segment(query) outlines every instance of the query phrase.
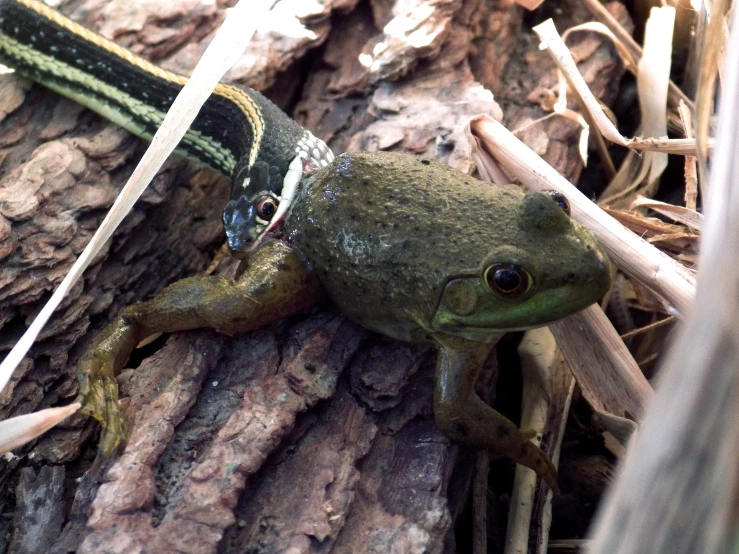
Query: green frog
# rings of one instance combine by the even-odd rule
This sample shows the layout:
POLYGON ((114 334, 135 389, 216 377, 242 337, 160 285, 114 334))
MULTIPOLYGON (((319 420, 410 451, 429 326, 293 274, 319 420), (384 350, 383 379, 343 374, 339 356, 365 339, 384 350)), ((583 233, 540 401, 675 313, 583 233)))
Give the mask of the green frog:
POLYGON ((197 276, 174 283, 151 300, 127 307, 102 333, 80 361, 80 398, 84 411, 103 423, 100 452, 107 458, 124 442, 125 428, 118 410, 116 375, 136 345, 151 334, 209 327, 228 333, 243 333, 306 310, 328 297, 347 316, 370 330, 405 341, 430 343, 438 347, 434 409, 437 425, 455 441, 504 456, 536 471, 553 490, 557 490, 556 470, 548 456, 529 440, 533 437, 484 403, 473 390, 477 376, 493 345, 507 332, 542 326, 585 308, 602 297, 610 286, 610 264, 601 246, 586 229, 570 218, 567 200, 558 193, 529 192, 485 183, 434 161, 393 153, 360 153, 339 155, 331 164, 303 181, 278 237, 269 237, 249 252, 235 281, 217 276, 197 276))

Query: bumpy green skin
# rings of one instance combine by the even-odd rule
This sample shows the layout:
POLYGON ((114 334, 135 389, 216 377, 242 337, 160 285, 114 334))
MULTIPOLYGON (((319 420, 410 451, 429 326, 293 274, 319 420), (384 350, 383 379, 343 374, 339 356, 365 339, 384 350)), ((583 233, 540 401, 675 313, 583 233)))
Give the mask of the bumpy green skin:
POLYGON ((367 328, 405 341, 428 341, 439 332, 487 343, 503 332, 545 325, 590 305, 604 295, 610 285, 608 261, 602 249, 589 232, 574 221, 544 193, 523 193, 518 187, 499 187, 480 181, 433 161, 388 152, 342 155, 305 188, 285 226, 291 241, 312 265, 330 297, 344 313, 367 328), (534 289, 523 299, 502 298, 487 287, 482 278, 484 269, 495 263, 514 263, 526 269, 534 279, 534 289))
POLYGON ((507 331, 540 326, 580 310, 598 300, 611 285, 608 260, 592 236, 546 194, 488 185, 438 163, 402 155, 378 153, 343 155, 305 183, 285 224, 285 244, 271 239, 256 249, 245 263, 245 273, 233 282, 217 277, 196 277, 170 286, 152 300, 127 308, 105 331, 80 361, 80 399, 86 412, 102 422, 101 456, 106 457, 119 447, 126 433, 118 408, 115 376, 138 341, 155 332, 211 327, 233 333, 258 327, 313 306, 326 293, 346 315, 368 328, 400 340, 433 342, 439 349, 434 400, 435 417, 439 427, 457 442, 499 453, 538 472, 553 490, 557 490, 556 470, 548 456, 530 441, 532 434, 522 430, 481 401, 473 389, 479 372, 494 343, 507 331), (495 292, 485 279, 486 269, 497 264, 516 265, 529 274, 527 292, 513 297, 495 292))

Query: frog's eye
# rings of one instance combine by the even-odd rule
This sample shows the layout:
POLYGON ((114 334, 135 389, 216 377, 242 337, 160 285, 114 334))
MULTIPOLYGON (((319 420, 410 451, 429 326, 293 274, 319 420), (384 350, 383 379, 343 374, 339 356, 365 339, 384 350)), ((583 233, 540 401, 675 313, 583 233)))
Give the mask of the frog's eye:
POLYGON ((514 264, 495 264, 487 268, 484 273, 484 280, 488 287, 494 292, 508 298, 517 298, 528 292, 533 287, 533 279, 529 273, 520 267, 514 264))
POLYGON ((256 212, 258 217, 268 222, 276 212, 278 205, 277 201, 273 198, 269 196, 263 197, 257 202, 256 207, 256 212))
POLYGON ((571 212, 570 204, 566 197, 562 193, 552 190, 542 191, 558 204, 563 211, 569 216, 571 212))

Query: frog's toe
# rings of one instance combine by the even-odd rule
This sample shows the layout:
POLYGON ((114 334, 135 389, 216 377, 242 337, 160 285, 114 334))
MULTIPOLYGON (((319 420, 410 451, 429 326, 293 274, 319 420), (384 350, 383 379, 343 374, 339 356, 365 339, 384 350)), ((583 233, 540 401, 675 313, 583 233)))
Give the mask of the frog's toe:
POLYGON ((557 470, 554 464, 550 458, 542 449, 530 442, 527 441, 522 443, 522 456, 526 461, 525 465, 536 472, 540 476, 541 476, 555 495, 559 494, 557 474, 557 470))
POLYGON ((521 435, 527 440, 529 440, 535 438, 538 434, 536 430, 531 428, 522 428, 521 430, 520 428, 521 435))
POLYGON ((106 460, 117 453, 125 443, 126 431, 124 422, 118 405, 118 385, 113 373, 112 364, 107 364, 93 357, 87 357, 81 361, 78 370, 79 394, 76 401, 82 404, 81 412, 94 418, 101 424, 102 428, 98 457, 102 461, 106 460))
POLYGON ((103 462, 110 458, 119 454, 125 446, 126 432, 125 424, 116 406, 115 413, 106 414, 105 421, 102 426, 101 437, 98 448, 98 458, 102 458, 103 462))

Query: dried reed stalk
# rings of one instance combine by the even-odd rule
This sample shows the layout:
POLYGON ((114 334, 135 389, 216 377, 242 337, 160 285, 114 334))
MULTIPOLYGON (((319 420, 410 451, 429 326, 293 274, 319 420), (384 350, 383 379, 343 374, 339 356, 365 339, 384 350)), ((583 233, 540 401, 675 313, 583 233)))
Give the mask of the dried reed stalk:
POLYGON ((716 152, 714 156, 701 253, 695 304, 666 358, 654 398, 620 468, 617 480, 600 512, 593 534, 593 542, 586 551, 591 554, 614 554, 644 552, 654 554, 721 553, 734 551, 739 447, 739 300, 736 287, 739 282, 739 223, 735 215, 739 210, 739 197, 735 185, 739 177, 739 161, 735 155, 739 142, 739 71, 735 63, 739 54, 739 15, 734 11, 725 59, 730 61, 725 68, 716 152))

